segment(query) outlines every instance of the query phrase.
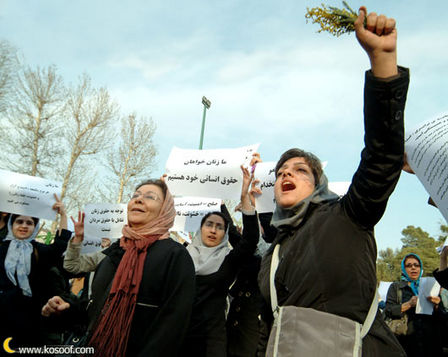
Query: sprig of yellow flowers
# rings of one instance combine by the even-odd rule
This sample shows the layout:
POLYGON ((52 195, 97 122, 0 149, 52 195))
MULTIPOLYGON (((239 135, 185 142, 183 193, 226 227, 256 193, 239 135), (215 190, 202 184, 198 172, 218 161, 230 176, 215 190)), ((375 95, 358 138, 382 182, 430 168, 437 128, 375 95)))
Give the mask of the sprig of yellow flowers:
POLYGON ((307 11, 305 18, 315 23, 319 24, 321 28, 318 32, 326 31, 337 37, 345 33, 349 33, 355 31, 354 23, 358 16, 344 0, 343 3, 344 9, 329 6, 327 7, 323 4, 319 7, 309 9, 307 6, 307 11))

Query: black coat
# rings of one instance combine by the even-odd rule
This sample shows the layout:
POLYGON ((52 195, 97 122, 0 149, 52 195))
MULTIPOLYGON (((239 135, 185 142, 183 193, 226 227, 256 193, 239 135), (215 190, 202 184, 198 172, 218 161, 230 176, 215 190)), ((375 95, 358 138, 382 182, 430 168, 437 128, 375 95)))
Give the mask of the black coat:
POLYGON ((53 267, 59 265, 64 251, 71 236, 71 232, 62 229, 61 235, 57 234, 53 244, 46 245, 32 240, 33 252, 31 258, 31 270, 28 277, 32 293, 31 297, 23 295, 21 288, 13 284, 6 275, 4 264, 10 241, 3 241, 0 246, 0 341, 4 341, 5 337, 13 337, 11 343, 11 347, 22 346, 35 346, 43 344, 41 309, 50 297, 54 296, 58 292, 51 288, 55 285, 48 278, 50 275, 49 271, 53 267))
MULTIPOLYGON (((227 317, 226 325, 227 333, 227 347, 228 357, 254 357, 256 353, 260 337, 260 315, 262 311, 263 302, 261 294, 259 290, 257 279, 261 261, 261 255, 254 254, 250 257, 242 264, 236 280, 230 291, 231 302, 227 317)), ((276 234, 276 229, 269 224, 272 217, 272 213, 263 213, 258 215, 260 224, 263 229, 262 237, 267 242, 272 242, 276 234)), ((231 243, 233 247, 238 242, 231 243)))
POLYGON ((230 286, 234 281, 243 263, 254 254, 258 240, 258 228, 256 215, 243 215, 243 234, 242 238, 235 246, 225 258, 218 270, 214 273, 202 276, 196 276, 196 293, 192 317, 186 344, 183 350, 185 356, 192 356, 199 357, 203 356, 212 357, 226 356, 226 329, 225 325, 226 319, 225 313, 226 309, 226 300, 230 286), (249 231, 244 227, 255 225, 257 228, 253 231, 249 231))
MULTIPOLYGON (((361 155, 361 161, 346 195, 339 200, 320 204, 310 204, 303 220, 298 227, 279 231, 270 250, 263 258, 259 278, 260 289, 267 305, 265 316, 269 323, 273 320, 270 308, 269 273, 273 247, 281 242, 280 261, 275 279, 279 305, 288 305, 311 308, 339 315, 363 324, 374 297, 376 286, 376 262, 377 252, 373 228, 383 214, 389 197, 398 181, 403 164, 404 144, 404 132, 403 115, 409 79, 407 70, 400 67, 400 76, 390 81, 376 79, 369 70, 366 74, 364 101, 365 146, 361 155)), ((385 324, 379 312, 368 334, 363 341, 363 356, 403 356, 404 353, 396 339, 385 324)))
POLYGON ((445 269, 441 271, 438 269, 436 269, 433 273, 434 277, 443 288, 448 289, 448 268, 445 268, 445 269))
MULTIPOLYGON (((415 306, 405 312, 408 317, 408 328, 406 336, 398 336, 399 341, 409 357, 420 357, 431 356, 436 357, 442 355, 442 342, 440 332, 442 328, 441 320, 446 317, 441 317, 436 309, 432 315, 415 314, 415 306)), ((406 281, 399 281, 391 284, 388 290, 386 301, 386 305, 385 312, 386 318, 399 319, 404 315, 401 311, 401 305, 411 299, 415 295, 406 281), (399 301, 399 290, 401 290, 401 301, 399 301)))
MULTIPOLYGON (((170 239, 163 239, 155 242, 148 248, 143 270, 143 275, 137 299, 137 303, 131 327, 126 355, 131 357, 144 356, 151 356, 158 357, 183 355, 180 348, 184 339, 190 319, 195 289, 195 277, 193 261, 184 246, 170 239)), ((125 252, 117 242, 103 252, 106 256, 97 267, 93 280, 91 301, 86 315, 86 304, 74 301, 70 301, 73 308, 66 312, 65 317, 75 323, 81 323, 81 316, 89 325, 94 326, 109 294, 112 282, 119 264, 125 252)))

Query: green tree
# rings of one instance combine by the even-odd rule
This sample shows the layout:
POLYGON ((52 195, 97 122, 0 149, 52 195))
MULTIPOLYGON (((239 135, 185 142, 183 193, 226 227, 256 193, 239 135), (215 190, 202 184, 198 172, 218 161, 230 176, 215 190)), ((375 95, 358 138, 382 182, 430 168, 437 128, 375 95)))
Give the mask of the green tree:
POLYGON ((379 257, 377 264, 377 277, 379 281, 394 281, 399 279, 401 273, 400 266, 400 261, 399 250, 392 250, 390 247, 385 250, 381 250, 379 253, 379 257))
POLYGON ((431 276, 434 269, 438 267, 439 263, 439 256, 436 250, 436 248, 440 245, 437 240, 431 237, 427 232, 423 231, 420 227, 409 226, 402 230, 403 237, 402 239, 403 245, 401 252, 401 257, 403 257, 407 254, 412 253, 418 254, 423 263, 423 276, 431 276))
POLYGON ((403 244, 401 248, 394 251, 390 248, 379 251, 379 257, 377 263, 377 277, 379 281, 394 281, 399 279, 401 275, 401 262, 404 256, 411 253, 417 254, 421 259, 423 263, 423 276, 432 276, 433 270, 439 266, 439 255, 436 250, 445 240, 448 234, 448 226, 442 224, 440 228, 441 234, 437 239, 433 238, 426 232, 419 227, 409 226, 402 230, 402 236, 401 240, 403 244))

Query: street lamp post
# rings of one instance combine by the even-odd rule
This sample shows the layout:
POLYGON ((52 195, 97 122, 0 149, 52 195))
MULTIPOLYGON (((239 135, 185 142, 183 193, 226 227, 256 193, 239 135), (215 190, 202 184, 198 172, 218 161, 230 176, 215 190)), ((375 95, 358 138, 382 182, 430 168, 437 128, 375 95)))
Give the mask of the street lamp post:
POLYGON ((199 148, 201 151, 203 147, 203 141, 205 126, 206 110, 210 108, 211 104, 211 103, 204 95, 202 98, 202 104, 204 105, 203 114, 201 131, 199 148))

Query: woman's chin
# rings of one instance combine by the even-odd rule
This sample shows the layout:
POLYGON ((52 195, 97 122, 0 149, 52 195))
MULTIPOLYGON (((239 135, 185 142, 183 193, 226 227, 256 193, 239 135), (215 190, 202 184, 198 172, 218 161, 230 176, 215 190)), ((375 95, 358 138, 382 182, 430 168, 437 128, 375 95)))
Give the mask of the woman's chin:
POLYGON ((283 209, 287 209, 293 207, 297 202, 295 200, 285 199, 281 199, 276 201, 278 207, 279 207, 283 209))

